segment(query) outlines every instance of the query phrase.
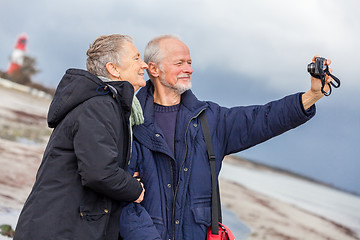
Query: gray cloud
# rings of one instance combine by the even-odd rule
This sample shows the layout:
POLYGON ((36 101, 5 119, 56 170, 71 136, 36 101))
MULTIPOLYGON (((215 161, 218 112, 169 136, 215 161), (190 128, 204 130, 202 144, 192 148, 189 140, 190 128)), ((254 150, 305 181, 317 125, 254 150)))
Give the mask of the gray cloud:
MULTIPOLYGON (((87 1, 65 1, 6 2, 1 5, 2 40, 8 47, 2 46, 0 56, 10 55, 17 33, 25 31, 29 36, 29 53, 38 56, 39 67, 42 71, 39 80, 55 85, 57 82, 52 75, 69 67, 84 67, 84 55, 89 43, 99 35, 117 32, 131 35, 135 38, 139 51, 143 49, 147 41, 158 34, 173 33, 178 35, 190 46, 195 66, 204 69, 217 64, 220 71, 227 71, 252 76, 256 79, 266 79, 264 87, 287 90, 304 86, 304 70, 314 54, 321 54, 332 59, 338 71, 355 76, 355 52, 359 52, 358 43, 360 39, 359 27, 360 17, 355 12, 360 5, 357 1, 350 1, 346 5, 335 0, 329 1, 289 1, 279 0, 270 2, 265 0, 245 1, 183 1, 179 4, 175 4, 171 1, 146 1, 122 2, 109 0, 94 4, 87 1)), ((6 65, 7 57, 1 57, 1 66, 6 65)), ((358 86, 359 82, 350 78, 351 84, 358 86)))

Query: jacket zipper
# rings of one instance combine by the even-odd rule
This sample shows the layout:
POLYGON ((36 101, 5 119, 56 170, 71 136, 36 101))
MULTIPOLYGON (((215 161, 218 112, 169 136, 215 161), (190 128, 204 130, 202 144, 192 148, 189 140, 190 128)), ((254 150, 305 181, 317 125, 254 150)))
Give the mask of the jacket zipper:
MULTIPOLYGON (((125 123, 129 128, 127 129, 128 131, 128 148, 126 156, 127 157, 123 163, 122 164, 121 168, 125 170, 126 170, 128 166, 130 163, 131 156, 132 152, 132 144, 131 137, 132 139, 130 128, 131 128, 129 119, 126 119, 123 114, 123 120, 125 123)), ((118 104, 121 105, 121 103, 119 99, 118 101, 118 97, 116 89, 114 91, 114 87, 110 86, 112 85, 106 85, 111 87, 109 88, 113 90, 111 92, 113 95, 113 97, 118 104)))
MULTIPOLYGON (((175 214, 175 189, 171 190, 171 191, 173 195, 173 200, 172 217, 172 222, 171 220, 173 231, 173 238, 174 240, 175 232, 175 227, 174 223, 175 219, 174 220, 175 214)), ((171 174, 171 180, 173 188, 175 186, 173 173, 172 159, 169 156, 169 162, 171 174)))
POLYGON ((187 144, 186 137, 191 121, 199 116, 206 108, 202 108, 199 113, 190 119, 187 125, 187 129, 186 127, 184 142, 185 140, 185 153, 184 158, 179 169, 178 176, 178 182, 177 180, 175 191, 172 192, 174 192, 173 209, 172 223, 173 229, 173 240, 175 240, 175 214, 176 198, 179 184, 180 180, 181 170, 184 163, 186 159, 187 153, 187 144))

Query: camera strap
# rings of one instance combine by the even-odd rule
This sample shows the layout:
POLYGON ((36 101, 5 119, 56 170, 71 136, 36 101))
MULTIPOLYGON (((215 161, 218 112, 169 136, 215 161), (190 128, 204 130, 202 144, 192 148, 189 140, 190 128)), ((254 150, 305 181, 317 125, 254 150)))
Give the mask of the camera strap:
POLYGON ((321 91, 325 96, 329 96, 331 94, 332 90, 331 86, 333 86, 335 88, 339 88, 340 86, 340 80, 335 76, 330 73, 329 68, 327 65, 326 68, 324 71, 319 77, 313 74, 311 74, 312 76, 321 80, 322 86, 321 91), (329 92, 325 92, 324 90, 325 82, 325 73, 333 79, 328 85, 329 85, 329 92), (335 80, 336 84, 334 82, 335 80))
POLYGON ((330 84, 335 88, 339 88, 340 86, 340 80, 335 76, 331 74, 328 67, 325 69, 326 74, 330 76, 334 81, 331 81, 330 84), (335 80, 336 84, 335 86, 334 82, 335 80))

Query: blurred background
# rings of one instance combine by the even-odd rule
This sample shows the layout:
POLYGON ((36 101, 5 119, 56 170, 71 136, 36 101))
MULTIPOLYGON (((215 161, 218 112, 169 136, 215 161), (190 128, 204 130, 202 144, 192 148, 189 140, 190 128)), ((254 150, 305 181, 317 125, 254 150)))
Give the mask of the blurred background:
POLYGON ((25 53, 32 58, 36 71, 31 80, 49 88, 55 88, 66 70, 70 68, 85 68, 86 52, 91 42, 101 35, 117 33, 131 35, 135 40, 135 44, 142 54, 148 41, 161 34, 176 34, 189 46, 193 62, 193 91, 200 100, 210 100, 228 107, 243 105, 263 104, 296 92, 309 90, 310 78, 306 68, 314 55, 320 55, 332 60, 333 74, 342 80, 341 88, 333 90, 332 96, 322 98, 317 104, 317 114, 310 122, 298 128, 248 150, 237 154, 241 157, 297 173, 326 183, 346 191, 360 195, 360 101, 358 91, 360 81, 357 74, 360 36, 360 2, 356 0, 339 1, 335 0, 297 0, 293 1, 279 0, 267 1, 263 0, 243 1, 235 0, 213 1, 198 0, 168 1, 163 0, 141 1, 127 1, 107 0, 99 1, 71 0, 51 1, 40 0, 28 1, 12 1, 0 0, 0 71, 8 70, 11 55, 19 35, 26 32, 28 39, 25 53))

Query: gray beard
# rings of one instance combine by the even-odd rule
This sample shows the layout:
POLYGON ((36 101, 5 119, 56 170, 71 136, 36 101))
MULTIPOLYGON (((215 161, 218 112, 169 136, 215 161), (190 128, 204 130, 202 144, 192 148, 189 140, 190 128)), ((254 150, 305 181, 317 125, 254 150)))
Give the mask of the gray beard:
POLYGON ((166 78, 160 77, 159 79, 162 84, 167 87, 175 91, 176 93, 180 95, 184 93, 186 91, 190 89, 191 89, 192 85, 191 82, 187 85, 182 84, 178 83, 174 84, 176 85, 171 85, 164 79, 166 78))

